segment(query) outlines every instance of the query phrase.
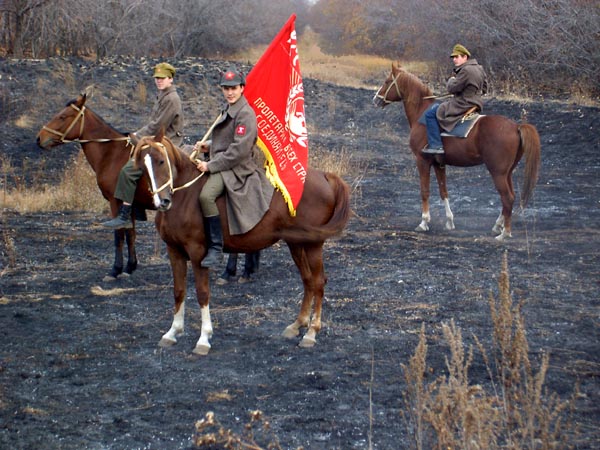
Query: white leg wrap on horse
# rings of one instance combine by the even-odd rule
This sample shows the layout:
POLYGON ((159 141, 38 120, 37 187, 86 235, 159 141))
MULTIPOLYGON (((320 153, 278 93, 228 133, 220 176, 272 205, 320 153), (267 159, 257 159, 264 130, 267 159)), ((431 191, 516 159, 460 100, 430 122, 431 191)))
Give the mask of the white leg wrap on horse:
POLYGON ((209 340, 212 336, 213 332, 209 306, 201 307, 201 318, 202 322, 201 329, 201 335, 193 351, 193 353, 201 355, 207 355, 211 347, 209 340))
POLYGON ((507 238, 511 238, 512 236, 512 234, 511 233, 507 233, 505 229, 503 229, 501 233, 495 238, 498 241, 503 241, 507 238))
POLYGON ((446 216, 446 221, 445 228, 448 230, 454 230, 455 228, 454 222, 453 219, 454 217, 450 207, 450 204, 449 199, 444 199, 443 203, 444 203, 445 210, 446 216))
POLYGON ((174 316, 173 321, 171 327, 168 332, 163 335, 159 343, 159 346, 164 347, 173 345, 177 342, 177 338, 183 334, 184 330, 185 302, 184 304, 183 302, 179 310, 174 316))
POLYGON ((504 217, 502 213, 500 213, 499 217, 498 217, 492 230, 494 234, 503 234, 504 232, 504 226, 505 222, 504 217))
POLYGON ((415 231, 428 231, 429 229, 428 223, 430 222, 430 213, 428 212, 426 213, 422 213, 422 220, 420 224, 415 228, 415 231))

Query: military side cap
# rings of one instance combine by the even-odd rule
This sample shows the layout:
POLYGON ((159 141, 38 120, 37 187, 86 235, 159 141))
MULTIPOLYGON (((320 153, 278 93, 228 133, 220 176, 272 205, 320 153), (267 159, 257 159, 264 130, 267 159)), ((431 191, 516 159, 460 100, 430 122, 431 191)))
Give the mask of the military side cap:
POLYGON ((153 77, 156 78, 173 78, 176 72, 176 70, 173 66, 168 63, 163 62, 156 65, 154 69, 154 73, 153 77))
POLYGON ((245 78, 243 74, 234 66, 230 66, 226 72, 222 72, 220 78, 219 82, 220 86, 232 86, 245 85, 245 78))
POLYGON ((453 48, 452 52, 450 56, 451 57, 463 55, 469 56, 470 57, 471 55, 467 48, 460 44, 456 44, 453 48))

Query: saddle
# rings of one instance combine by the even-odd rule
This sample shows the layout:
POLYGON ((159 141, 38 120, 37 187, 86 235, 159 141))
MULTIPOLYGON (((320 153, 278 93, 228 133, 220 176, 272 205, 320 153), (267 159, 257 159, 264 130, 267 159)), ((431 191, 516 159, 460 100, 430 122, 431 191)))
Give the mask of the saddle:
POLYGON ((473 106, 468 110, 456 124, 454 128, 449 132, 442 132, 440 136, 448 136, 462 138, 466 138, 476 123, 480 119, 485 116, 480 114, 477 106, 473 106))
MULTIPOLYGON (((440 136, 445 136, 462 138, 466 138, 472 129, 479 119, 485 116, 480 114, 477 106, 473 106, 468 110, 465 113, 457 123, 453 129, 449 132, 442 131, 440 136)), ((424 114, 419 118, 419 123, 426 125, 425 114, 424 114)))

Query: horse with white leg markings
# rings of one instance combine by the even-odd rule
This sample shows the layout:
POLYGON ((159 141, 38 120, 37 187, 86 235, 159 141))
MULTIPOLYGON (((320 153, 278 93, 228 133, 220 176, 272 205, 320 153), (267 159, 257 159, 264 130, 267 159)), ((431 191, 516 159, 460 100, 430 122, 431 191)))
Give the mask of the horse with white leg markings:
MULTIPOLYGON (((306 178, 303 195, 294 217, 290 216, 288 208, 282 196, 278 191, 274 194, 268 211, 253 229, 241 235, 230 235, 224 196, 217 200, 223 234, 224 250, 237 253, 249 253, 269 247, 280 240, 284 240, 299 271, 304 289, 304 294, 299 314, 294 322, 284 330, 283 335, 288 338, 296 338, 302 329, 308 329, 298 344, 302 347, 310 347, 316 344, 316 336, 321 328, 321 311, 326 279, 323 263, 323 246, 325 241, 342 233, 351 216, 349 186, 337 175, 309 168, 306 178)), ((207 252, 203 217, 198 199, 199 193, 206 181, 186 154, 177 148, 159 133, 156 137, 146 137, 137 142, 134 156, 137 167, 143 168, 145 174, 150 178, 158 212, 155 221, 156 227, 161 237, 166 244, 174 279, 174 317, 170 330, 161 337, 160 346, 174 345, 184 329, 184 320, 187 267, 187 261, 191 262, 194 276, 197 299, 201 310, 201 336, 192 352, 205 356, 211 348, 210 341, 213 331, 210 314, 209 269, 201 267, 201 262, 207 252)))
POLYGON ((492 229, 499 241, 511 236, 511 222, 515 193, 513 187, 512 174, 524 154, 526 161, 524 171, 524 182, 521 198, 521 207, 525 207, 532 195, 537 181, 541 161, 541 147, 539 134, 534 126, 526 123, 518 124, 508 118, 497 115, 481 115, 465 137, 443 136, 444 155, 423 154, 421 151, 427 142, 426 127, 420 119, 434 100, 431 90, 415 76, 393 63, 391 72, 378 90, 373 99, 375 105, 382 108, 394 102, 402 102, 410 128, 409 145, 415 157, 420 180, 421 210, 421 221, 416 228, 417 231, 428 231, 431 217, 429 201, 430 191, 430 174, 432 166, 438 182, 439 193, 444 205, 446 216, 445 229, 454 230, 454 217, 451 210, 446 182, 445 165, 468 167, 484 164, 488 170, 501 199, 502 210, 492 229))

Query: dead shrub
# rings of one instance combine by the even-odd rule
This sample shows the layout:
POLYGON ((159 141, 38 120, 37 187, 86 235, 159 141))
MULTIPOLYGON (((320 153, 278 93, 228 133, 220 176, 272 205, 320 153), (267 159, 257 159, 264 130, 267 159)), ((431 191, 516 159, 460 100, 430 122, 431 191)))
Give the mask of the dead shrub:
POLYGON ((442 327, 445 340, 449 348, 450 356, 446 358, 446 374, 428 383, 427 376, 434 371, 427 364, 427 347, 424 324, 414 354, 407 365, 402 365, 407 386, 403 399, 404 403, 403 416, 409 427, 415 449, 532 449, 547 449, 570 448, 575 430, 570 418, 570 408, 576 395, 564 402, 555 394, 547 392, 543 385, 550 360, 547 354, 542 356, 537 373, 533 368, 520 304, 514 304, 510 291, 507 257, 505 252, 498 284, 499 293, 497 298, 490 294, 489 303, 493 327, 491 359, 481 342, 475 337, 476 345, 483 357, 490 381, 483 384, 472 384, 468 375, 473 359, 473 346, 466 351, 460 329, 452 322, 442 327))

